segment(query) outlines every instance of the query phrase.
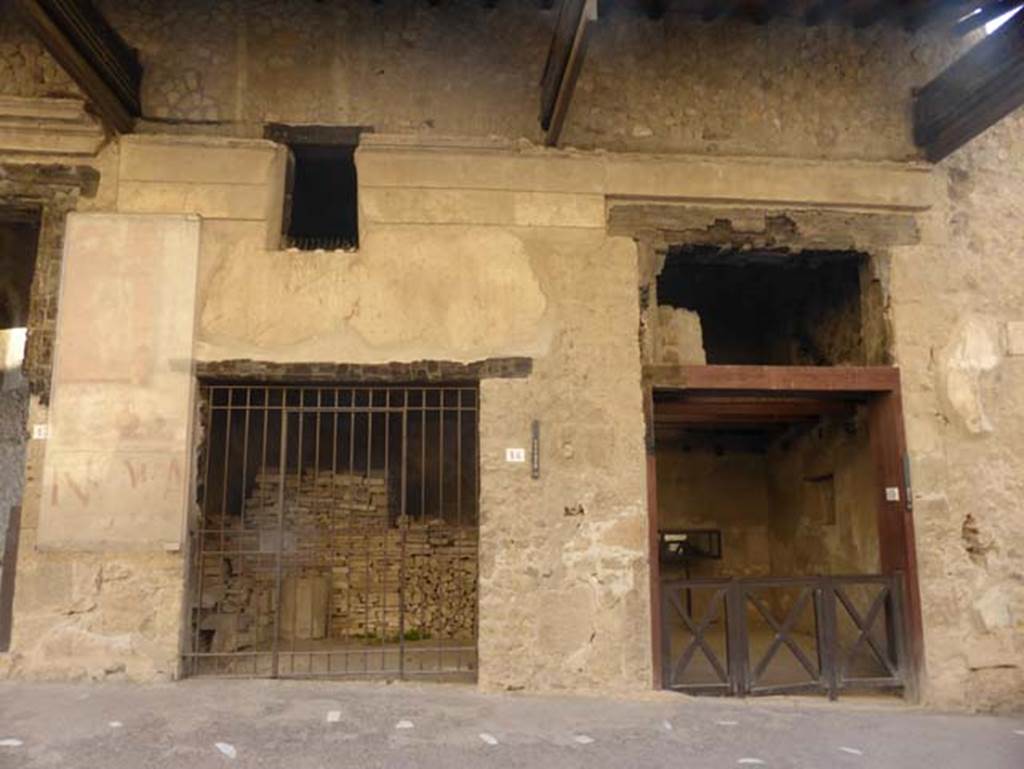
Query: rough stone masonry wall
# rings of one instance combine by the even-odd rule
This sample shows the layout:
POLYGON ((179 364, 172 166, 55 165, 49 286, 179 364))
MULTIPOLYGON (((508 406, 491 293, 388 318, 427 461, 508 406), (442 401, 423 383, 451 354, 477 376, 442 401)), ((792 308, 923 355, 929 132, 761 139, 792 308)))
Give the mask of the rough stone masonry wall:
POLYGON ((926 699, 935 706, 990 708, 1020 706, 1024 692, 1024 412, 1024 231, 1019 225, 1024 218, 1024 115, 1012 115, 942 163, 936 172, 946 188, 934 210, 921 218, 922 245, 894 251, 890 296, 896 360, 902 371, 904 409, 911 463, 927 659, 926 699))
MULTIPOLYGON (((525 137, 538 143, 542 137, 537 121, 537 89, 557 9, 541 10, 531 1, 484 4, 469 0, 432 4, 411 0, 383 3, 312 3, 301 0, 263 0, 213 4, 200 0, 102 0, 96 3, 131 45, 138 47, 146 73, 142 91, 144 115, 161 131, 163 121, 198 121, 204 134, 225 130, 259 137, 264 122, 309 123, 372 126, 378 131, 441 135, 525 137)), ((900 159, 916 155, 906 124, 906 101, 912 87, 922 85, 950 54, 950 45, 928 31, 912 36, 889 24, 858 31, 845 24, 811 28, 797 22, 704 24, 672 9, 659 21, 609 3, 608 13, 596 26, 563 138, 568 146, 622 150, 847 158, 900 159)))
POLYGON ((79 96, 80 91, 70 78, 36 40, 20 19, 13 0, 0 0, 0 95, 26 97, 49 96, 79 96))

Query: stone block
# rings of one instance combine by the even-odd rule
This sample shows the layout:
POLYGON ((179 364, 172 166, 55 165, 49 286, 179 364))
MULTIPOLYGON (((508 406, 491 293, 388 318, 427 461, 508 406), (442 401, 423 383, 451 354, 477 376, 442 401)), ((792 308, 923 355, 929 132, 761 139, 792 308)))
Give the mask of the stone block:
POLYGON ((121 180, 118 190, 118 210, 124 213, 154 213, 198 215, 210 219, 228 219, 252 221, 265 221, 277 215, 273 209, 278 199, 269 185, 133 181, 121 180))
POLYGON ((394 137, 368 134, 356 152, 356 161, 360 184, 366 186, 420 189, 459 189, 558 192, 582 194, 601 194, 604 188, 604 169, 601 158, 575 155, 552 150, 533 149, 520 152, 508 146, 469 148, 452 148, 395 146, 394 137))
POLYGON ((798 204, 920 210, 931 207, 937 195, 936 183, 930 171, 925 167, 780 161, 759 161, 731 158, 708 160, 692 158, 657 158, 620 155, 607 158, 606 194, 612 197, 645 198, 666 198, 678 200, 739 201, 781 205, 798 204))
POLYGON ((277 183, 287 152, 286 148, 269 141, 255 141, 200 139, 177 137, 126 136, 120 140, 120 181, 208 184, 266 185, 277 183))
POLYGON ((603 196, 537 192, 517 192, 482 190, 425 190, 364 187, 360 193, 360 209, 365 222, 397 224, 470 224, 527 227, 604 227, 604 203, 603 196))

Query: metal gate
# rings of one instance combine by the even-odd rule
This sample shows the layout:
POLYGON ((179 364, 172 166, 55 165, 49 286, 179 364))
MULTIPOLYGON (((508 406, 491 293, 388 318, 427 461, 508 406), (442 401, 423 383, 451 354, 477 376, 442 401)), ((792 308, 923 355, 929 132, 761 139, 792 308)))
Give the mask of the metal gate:
POLYGON ((903 690, 908 674, 902 615, 902 580, 899 574, 787 578, 697 579, 662 583, 661 663, 663 687, 693 694, 747 695, 819 692, 835 698, 844 691, 871 689, 903 690))
POLYGON ((200 410, 203 432, 196 489, 198 509, 193 527, 188 631, 184 667, 190 675, 289 677, 417 677, 472 681, 476 674, 479 452, 477 387, 471 385, 342 387, 210 384, 201 386, 200 410))

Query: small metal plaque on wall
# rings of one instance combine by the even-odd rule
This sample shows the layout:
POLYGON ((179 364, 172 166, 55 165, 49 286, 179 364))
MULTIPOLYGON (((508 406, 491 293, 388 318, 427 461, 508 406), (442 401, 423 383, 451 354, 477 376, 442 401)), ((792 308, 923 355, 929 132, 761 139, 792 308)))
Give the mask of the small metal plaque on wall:
POLYGON ((531 428, 531 477, 538 480, 540 476, 540 429, 539 420, 533 420, 531 428))

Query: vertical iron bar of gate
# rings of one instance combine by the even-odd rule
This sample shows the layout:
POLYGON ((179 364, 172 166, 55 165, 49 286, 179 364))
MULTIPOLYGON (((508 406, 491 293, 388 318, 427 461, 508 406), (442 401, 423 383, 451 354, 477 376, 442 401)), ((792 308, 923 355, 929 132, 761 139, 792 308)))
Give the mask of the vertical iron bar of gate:
MULTIPOLYGON (((439 438, 438 447, 439 451, 438 456, 438 506, 436 512, 436 517, 443 520, 444 515, 443 504, 444 458, 444 407, 445 389, 437 389, 438 409, 438 430, 439 438)), ((444 669, 444 659, 443 655, 445 638, 445 630, 443 626, 438 639, 438 672, 441 673, 444 669)), ((443 578, 439 583, 439 589, 440 595, 438 599, 443 605, 446 598, 443 578)))
POLYGON ((272 677, 277 678, 279 674, 279 639, 281 627, 282 591, 284 511, 284 505, 287 451, 287 392, 282 389, 281 400, 279 463, 278 513, 278 525, 276 541, 275 583, 274 598, 274 614, 272 648, 272 677))
POLYGON ((399 591, 399 679, 405 679, 405 614, 406 598, 405 594, 406 578, 405 570, 406 562, 406 540, 407 522, 405 518, 406 512, 406 490, 407 472, 406 468, 407 452, 407 432, 408 390, 403 388, 402 393, 401 428, 402 432, 401 447, 402 455, 400 473, 400 514, 398 521, 401 534, 401 549, 399 591))

